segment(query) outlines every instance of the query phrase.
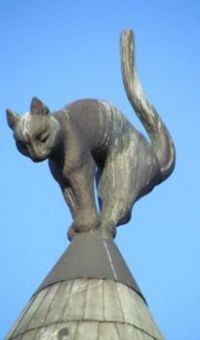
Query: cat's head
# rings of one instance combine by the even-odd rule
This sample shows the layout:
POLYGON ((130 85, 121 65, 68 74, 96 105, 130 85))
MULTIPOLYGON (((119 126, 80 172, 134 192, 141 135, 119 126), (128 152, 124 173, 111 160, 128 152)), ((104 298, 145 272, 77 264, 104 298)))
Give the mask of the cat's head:
POLYGON ((42 161, 48 158, 54 149, 59 128, 59 123, 53 116, 49 114, 49 110, 38 98, 34 97, 32 100, 29 112, 21 116, 9 110, 6 110, 7 115, 7 119, 9 127, 13 130, 16 143, 18 150, 24 155, 31 158, 33 161, 37 162, 42 161))

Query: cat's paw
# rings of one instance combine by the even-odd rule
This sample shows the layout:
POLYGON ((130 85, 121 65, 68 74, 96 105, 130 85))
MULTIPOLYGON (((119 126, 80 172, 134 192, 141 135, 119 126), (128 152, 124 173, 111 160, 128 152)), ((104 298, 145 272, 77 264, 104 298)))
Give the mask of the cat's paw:
POLYGON ((83 232, 87 232, 92 230, 96 230, 99 226, 100 224, 100 220, 99 216, 97 216, 93 218, 91 216, 87 216, 87 219, 83 217, 76 217, 73 222, 68 231, 68 239, 71 241, 76 235, 81 233, 83 232))
POLYGON ((100 226, 99 229, 101 234, 103 238, 115 238, 116 236, 116 227, 114 223, 115 222, 109 221, 111 220, 105 221, 106 220, 102 221, 100 226))
POLYGON ((68 240, 71 241, 72 241, 74 237, 78 234, 79 234, 75 229, 73 225, 73 223, 69 228, 67 234, 68 240))
POLYGON ((76 216, 74 220, 73 225, 76 231, 79 232, 83 232, 91 230, 95 230, 99 226, 100 222, 100 220, 99 216, 93 216, 90 214, 81 214, 83 215, 76 216))

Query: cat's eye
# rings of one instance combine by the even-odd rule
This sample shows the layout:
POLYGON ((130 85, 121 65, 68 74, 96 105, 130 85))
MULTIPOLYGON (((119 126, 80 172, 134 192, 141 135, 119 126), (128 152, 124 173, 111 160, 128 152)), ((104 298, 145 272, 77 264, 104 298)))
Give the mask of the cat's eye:
POLYGON ((42 134, 39 139, 40 139, 41 142, 44 143, 46 142, 49 136, 49 134, 47 133, 43 134, 42 134))
POLYGON ((42 143, 45 143, 47 140, 49 136, 49 133, 45 133, 38 135, 36 138, 36 140, 42 143))

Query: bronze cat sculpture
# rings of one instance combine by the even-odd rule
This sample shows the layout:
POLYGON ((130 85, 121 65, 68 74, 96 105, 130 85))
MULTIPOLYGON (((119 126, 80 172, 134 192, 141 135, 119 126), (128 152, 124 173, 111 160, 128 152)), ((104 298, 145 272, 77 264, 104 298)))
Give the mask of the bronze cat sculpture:
POLYGON ((110 104, 100 100, 90 99, 76 101, 55 112, 50 113, 48 108, 38 99, 34 97, 31 102, 30 111, 24 115, 20 116, 7 109, 7 121, 13 131, 18 150, 36 162, 48 159, 51 172, 61 188, 72 215, 73 223, 69 231, 70 240, 76 233, 92 230, 99 230, 106 237, 115 235, 116 226, 127 223, 130 219, 132 207, 136 200, 148 193, 157 185, 167 178, 173 170, 175 162, 175 152, 172 140, 166 128, 155 109, 147 100, 137 77, 133 60, 133 36, 132 31, 123 31, 121 38, 121 48, 122 70, 124 84, 127 95, 136 113, 147 131, 150 138, 150 143, 134 128, 119 110, 110 104), (99 203, 99 210, 96 205, 94 190, 94 180, 95 176, 99 203))

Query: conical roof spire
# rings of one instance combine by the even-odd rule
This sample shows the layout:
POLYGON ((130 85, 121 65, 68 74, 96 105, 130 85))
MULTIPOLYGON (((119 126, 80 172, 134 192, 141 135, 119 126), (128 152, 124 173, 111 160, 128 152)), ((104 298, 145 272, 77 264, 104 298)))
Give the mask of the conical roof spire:
POLYGON ((119 250, 112 238, 102 238, 99 233, 87 232, 89 233, 82 233, 77 235, 56 264, 42 283, 38 290, 42 289, 57 282, 71 280, 79 278, 84 279, 105 279, 123 283, 134 290, 143 297, 141 292, 119 250))
POLYGON ((144 298, 138 286, 128 268, 118 248, 112 239, 103 239, 100 235, 88 232, 75 236, 72 242, 35 293, 10 332, 7 336, 6 340, 32 339, 43 340, 60 340, 88 340, 93 339, 106 340, 113 339, 111 340, 163 339, 151 316, 144 298))

